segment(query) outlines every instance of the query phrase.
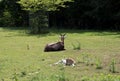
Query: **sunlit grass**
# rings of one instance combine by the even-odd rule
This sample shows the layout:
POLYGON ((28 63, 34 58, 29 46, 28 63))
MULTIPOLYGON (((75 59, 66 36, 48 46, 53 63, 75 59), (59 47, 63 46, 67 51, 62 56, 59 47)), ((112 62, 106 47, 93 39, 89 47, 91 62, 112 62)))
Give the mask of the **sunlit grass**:
MULTIPOLYGON (((108 74, 112 72, 109 72, 109 66, 111 62, 112 61, 110 60, 114 58, 116 62, 115 67, 116 65, 116 71, 118 72, 111 74, 114 75, 119 75, 120 73, 120 59, 120 36, 119 32, 108 32, 104 31, 104 32, 95 31, 91 31, 71 30, 50 30, 50 33, 43 35, 45 34, 37 35, 29 35, 26 30, 22 29, 17 29, 11 28, 13 29, 8 29, 0 28, 0 81, 3 79, 6 81, 13 81, 14 74, 16 73, 17 77, 19 80, 17 81, 31 81, 35 79, 39 79, 43 77, 36 77, 44 74, 43 78, 44 77, 48 78, 48 79, 52 78, 56 80, 58 79, 57 76, 62 76, 60 75, 61 69, 61 65, 53 65, 54 63, 63 58, 73 58, 76 62, 76 66, 74 67, 70 67, 68 66, 64 68, 65 76, 67 76, 67 80, 72 81, 79 81, 81 76, 92 76, 92 75, 101 73, 108 74), (44 47, 47 43, 56 42, 59 40, 59 33, 67 33, 67 36, 65 40, 65 51, 53 52, 43 52, 44 47), (95 66, 96 60, 96 58, 100 59, 100 61, 102 65, 102 69, 96 69, 96 64, 95 66), (80 42, 80 50, 73 50, 73 48, 72 43, 76 45, 76 41, 80 42), (85 55, 89 55, 88 56, 85 61, 84 63, 83 58, 85 55), (35 72, 39 72, 38 74, 34 74, 35 72), (30 73, 34 73, 31 76, 30 73), (86 60, 88 61, 86 64, 86 60)), ((51 81, 49 80, 43 80, 46 81, 51 81)))

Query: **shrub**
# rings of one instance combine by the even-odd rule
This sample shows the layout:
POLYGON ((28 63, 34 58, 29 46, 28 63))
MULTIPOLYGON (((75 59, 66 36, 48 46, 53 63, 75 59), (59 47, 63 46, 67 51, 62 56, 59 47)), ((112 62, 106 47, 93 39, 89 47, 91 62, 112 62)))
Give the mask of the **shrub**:
POLYGON ((77 45, 76 45, 72 43, 73 49, 74 50, 80 50, 81 48, 80 42, 78 41, 77 40, 77 45))
POLYGON ((6 9, 3 13, 3 15, 0 19, 0 24, 5 27, 7 26, 7 27, 11 26, 15 26, 15 22, 13 18, 12 19, 12 14, 7 10, 6 9))
POLYGON ((115 62, 116 64, 115 59, 111 59, 113 60, 111 61, 109 71, 113 73, 117 72, 116 71, 115 62))
POLYGON ((97 59, 95 65, 96 65, 96 69, 102 69, 102 64, 100 59, 97 59))

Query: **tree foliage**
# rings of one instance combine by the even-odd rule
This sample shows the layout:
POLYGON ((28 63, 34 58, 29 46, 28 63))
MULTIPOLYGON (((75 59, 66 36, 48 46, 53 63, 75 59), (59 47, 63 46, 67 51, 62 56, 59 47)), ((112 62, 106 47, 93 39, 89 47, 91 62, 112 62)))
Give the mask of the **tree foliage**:
POLYGON ((21 0, 17 2, 20 3, 22 5, 23 9, 30 11, 34 11, 33 12, 43 9, 47 11, 52 11, 57 10, 58 7, 65 7, 64 3, 66 2, 70 2, 74 0, 21 0))
POLYGON ((19 3, 19 5, 20 3, 24 10, 30 11, 29 12, 29 20, 30 24, 29 25, 31 28, 31 33, 37 34, 38 33, 42 33, 46 32, 47 27, 48 29, 48 23, 49 25, 48 20, 46 15, 48 14, 46 12, 50 11, 54 11, 58 9, 58 7, 65 7, 64 2, 68 2, 73 0, 21 0, 17 2, 19 3))
MULTIPOLYGON (((111 29, 111 30, 113 29, 120 30, 120 1, 118 0, 75 0, 74 3, 65 3, 70 6, 68 8, 64 8, 60 10, 60 11, 53 15, 53 12, 51 15, 51 22, 54 22, 56 21, 57 25, 61 27, 61 25, 67 28, 71 28, 75 27, 73 28, 86 29, 95 29, 102 30, 109 29, 107 30, 111 29), (56 20, 55 21, 54 20, 55 18, 52 17, 56 17, 56 20)), ((51 26, 53 25, 52 23, 51 26)))
POLYGON ((27 24, 27 18, 28 20, 27 12, 22 10, 21 9, 20 5, 17 3, 16 2, 20 0, 2 0, 0 3, 0 14, 1 12, 0 17, 0 26, 18 26, 16 27, 21 26, 26 26, 27 24))
POLYGON ((88 29, 96 29, 100 30, 111 29, 120 30, 120 0, 0 0, 0 26, 26 26, 30 25, 33 26, 32 31, 35 27, 36 29, 34 29, 39 31, 45 28, 45 26, 48 27, 47 23, 48 25, 47 15, 49 19, 49 25, 50 27, 54 26, 55 27, 69 28, 88 29), (35 24, 35 23, 32 25, 30 22, 35 20, 30 19, 33 18, 37 19, 39 20, 36 22, 36 26, 34 26, 35 24), (41 16, 39 15, 40 13, 41 15, 41 16), (41 22, 41 27, 40 25, 41 22), (39 19, 37 18, 41 18, 39 19), (43 25, 44 23, 44 27, 43 25), (40 30, 38 30, 39 28, 40 30), (35 15, 36 14, 38 15, 35 15))

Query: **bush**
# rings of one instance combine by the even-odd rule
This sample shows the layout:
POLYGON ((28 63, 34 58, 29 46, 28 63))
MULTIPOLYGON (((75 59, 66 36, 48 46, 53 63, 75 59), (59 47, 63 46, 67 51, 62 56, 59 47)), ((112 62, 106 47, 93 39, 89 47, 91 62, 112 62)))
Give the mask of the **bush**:
POLYGON ((77 40, 77 44, 73 44, 72 42, 73 50, 80 50, 81 48, 80 42, 78 41, 77 40))
POLYGON ((48 19, 46 14, 45 11, 44 11, 40 10, 42 11, 33 12, 29 13, 29 25, 31 29, 30 28, 30 33, 34 34, 43 33, 48 33, 48 19))
POLYGON ((109 70, 110 72, 115 73, 116 71, 115 63, 115 59, 111 59, 113 60, 111 61, 109 70))
POLYGON ((0 25, 5 27, 14 26, 15 24, 15 22, 13 18, 12 17, 11 13, 8 11, 6 9, 3 13, 3 15, 0 19, 0 25))

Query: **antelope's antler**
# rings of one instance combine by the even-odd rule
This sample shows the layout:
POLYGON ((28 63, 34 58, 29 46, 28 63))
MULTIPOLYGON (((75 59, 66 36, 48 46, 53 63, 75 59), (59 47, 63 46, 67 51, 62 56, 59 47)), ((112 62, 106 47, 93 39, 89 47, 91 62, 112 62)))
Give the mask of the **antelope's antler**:
POLYGON ((65 36, 66 34, 67 33, 61 34, 60 32, 60 36, 65 36))
POLYGON ((65 33, 62 35, 65 36, 67 34, 65 33))
POLYGON ((61 32, 60 35, 61 36, 62 36, 61 32))

